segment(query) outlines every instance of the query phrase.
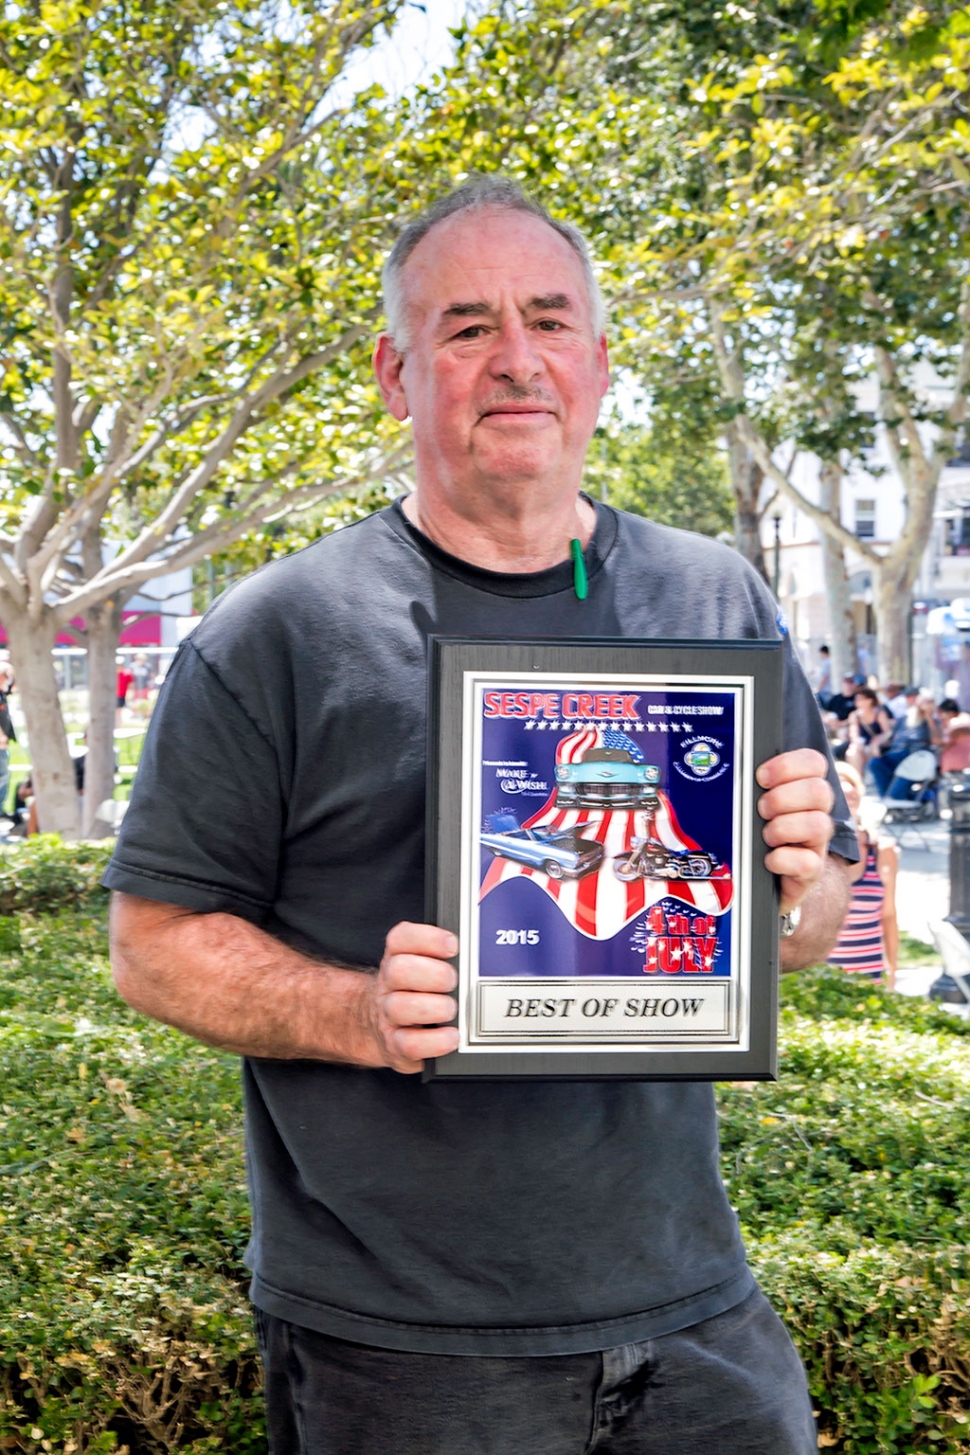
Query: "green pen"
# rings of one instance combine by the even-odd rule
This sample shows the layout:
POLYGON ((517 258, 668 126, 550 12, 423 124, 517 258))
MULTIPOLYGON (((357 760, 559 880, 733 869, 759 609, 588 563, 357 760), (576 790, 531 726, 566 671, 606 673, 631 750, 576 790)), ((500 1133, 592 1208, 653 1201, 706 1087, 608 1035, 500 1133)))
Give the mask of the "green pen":
POLYGON ((582 547, 580 540, 575 538, 571 540, 570 547, 574 570, 574 588, 577 599, 581 601, 586 599, 588 592, 588 581, 582 547))

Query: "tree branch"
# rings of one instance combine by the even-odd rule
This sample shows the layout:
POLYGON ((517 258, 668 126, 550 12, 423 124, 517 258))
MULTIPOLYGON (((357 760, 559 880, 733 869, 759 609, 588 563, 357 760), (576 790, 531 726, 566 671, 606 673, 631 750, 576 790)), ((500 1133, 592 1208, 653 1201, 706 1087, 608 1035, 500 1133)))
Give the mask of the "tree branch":
POLYGON ((347 330, 331 345, 298 361, 293 367, 277 369, 255 392, 242 400, 230 421, 200 463, 175 491, 155 520, 118 559, 115 564, 118 568, 137 563, 156 551, 181 518, 189 502, 208 484, 241 437, 256 421, 262 408, 349 349, 369 332, 369 322, 362 322, 347 330))
POLYGON ((830 537, 873 563, 879 563, 885 558, 872 547, 851 532, 821 507, 803 494, 775 462, 766 443, 746 413, 738 413, 735 421, 741 436, 767 477, 771 479, 781 493, 791 500, 830 537))
POLYGON ((55 610, 58 620, 67 620, 91 608, 114 594, 132 589, 155 577, 170 574, 228 547, 277 512, 288 513, 291 507, 305 500, 318 500, 365 486, 399 465, 407 450, 402 449, 378 460, 368 470, 324 484, 316 482, 289 492, 284 499, 277 498, 267 501, 230 524, 215 524, 184 543, 180 542, 168 555, 150 560, 121 565, 121 556, 107 564, 98 575, 64 598, 55 610))

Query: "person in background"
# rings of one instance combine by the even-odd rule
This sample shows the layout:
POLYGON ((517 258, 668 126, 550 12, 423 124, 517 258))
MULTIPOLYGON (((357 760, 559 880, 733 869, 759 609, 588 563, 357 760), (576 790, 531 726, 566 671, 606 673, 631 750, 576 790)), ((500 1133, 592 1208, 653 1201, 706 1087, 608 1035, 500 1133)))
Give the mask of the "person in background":
POLYGON ((852 896, 836 944, 829 956, 829 961, 847 971, 894 988, 898 964, 899 934, 895 899, 899 854, 899 848, 891 837, 879 835, 862 826, 863 780, 857 770, 848 763, 837 763, 837 772, 856 828, 861 860, 851 871, 853 882, 852 896))
POLYGON ((905 716, 897 722, 890 743, 881 753, 870 760, 870 772, 880 796, 886 796, 896 769, 905 758, 915 751, 941 746, 942 733, 935 715, 935 707, 932 694, 911 687, 906 694, 908 706, 905 716))
POLYGON ((962 712, 957 701, 951 697, 945 697, 937 706, 937 716, 941 726, 943 746, 940 761, 941 774, 960 773, 970 767, 970 713, 962 712))
POLYGON ((816 681, 816 697, 821 708, 825 709, 832 695, 831 666, 830 648, 824 643, 819 648, 820 661, 816 681))
POLYGON ((904 716, 909 704, 910 696, 914 702, 919 690, 915 687, 907 688, 903 683, 891 682, 885 687, 884 698, 885 703, 894 718, 900 718, 904 716))
POLYGON ((825 716, 825 720, 828 725, 835 728, 846 721, 855 708, 855 694, 857 686, 856 680, 853 674, 848 673, 843 676, 840 691, 831 695, 825 716))
POLYGON ((146 653, 137 653, 134 659, 132 669, 134 688, 134 701, 142 701, 147 698, 151 679, 151 670, 146 653))
POLYGON ((127 667, 124 657, 119 655, 116 659, 117 672, 116 685, 116 726, 121 726, 123 719, 123 713, 127 703, 127 695, 134 679, 132 673, 127 667))
POLYGON ((855 696, 855 708, 847 720, 847 745, 843 760, 852 766, 862 779, 864 775, 866 765, 893 736, 895 721, 887 708, 879 703, 877 694, 871 687, 858 687, 855 696))
POLYGON ((0 814, 5 813, 10 777, 9 754, 9 743, 17 739, 9 708, 9 697, 13 687, 13 673, 9 663, 3 661, 0 665, 0 814))

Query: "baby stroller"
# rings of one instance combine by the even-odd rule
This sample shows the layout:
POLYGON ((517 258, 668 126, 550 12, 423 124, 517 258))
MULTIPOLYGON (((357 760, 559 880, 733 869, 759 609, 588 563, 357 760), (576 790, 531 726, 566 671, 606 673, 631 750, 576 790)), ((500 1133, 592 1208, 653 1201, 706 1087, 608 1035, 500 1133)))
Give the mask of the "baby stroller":
POLYGON ((938 789, 939 770, 936 754, 928 748, 921 748, 909 754, 897 764, 884 799, 885 816, 883 821, 898 839, 909 825, 918 829, 919 823, 939 818, 938 789))

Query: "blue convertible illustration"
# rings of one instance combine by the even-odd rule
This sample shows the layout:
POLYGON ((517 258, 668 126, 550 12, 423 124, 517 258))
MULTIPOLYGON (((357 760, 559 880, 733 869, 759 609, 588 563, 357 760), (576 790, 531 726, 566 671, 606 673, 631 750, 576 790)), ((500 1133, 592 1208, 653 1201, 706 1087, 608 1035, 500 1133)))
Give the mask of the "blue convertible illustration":
POLYGON ((488 816, 486 829, 481 833, 481 843, 494 854, 543 870, 551 879, 578 878, 597 869, 602 862, 604 851, 600 843, 584 839, 576 829, 551 829, 539 826, 532 829, 520 827, 514 815, 509 813, 493 813, 488 816))
POLYGON ((657 789, 661 770, 655 765, 635 761, 630 752, 619 748, 597 748, 589 750, 578 762, 557 765, 555 771, 557 782, 556 807, 564 808, 652 809, 657 806, 657 789))

